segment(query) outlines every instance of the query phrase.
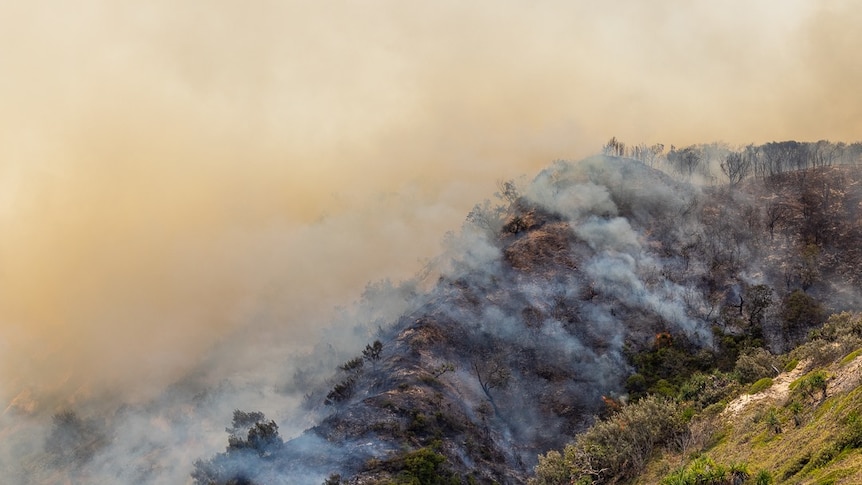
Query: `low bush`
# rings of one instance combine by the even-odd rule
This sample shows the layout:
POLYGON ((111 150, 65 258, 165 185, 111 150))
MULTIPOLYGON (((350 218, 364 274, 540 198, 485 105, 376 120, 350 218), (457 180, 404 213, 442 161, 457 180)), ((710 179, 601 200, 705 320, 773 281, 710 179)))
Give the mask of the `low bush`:
POLYGON ((774 481, 772 475, 769 471, 765 470, 760 470, 754 477, 754 485, 772 485, 774 481))
MULTIPOLYGON (((822 322, 824 317, 824 312, 821 304, 815 299, 802 290, 796 290, 784 298, 781 310, 781 315, 783 322, 783 328, 786 333, 792 335, 807 331, 809 329, 822 322)), ((802 333, 802 337, 806 334, 802 333)))
POLYGON ((664 478, 661 482, 662 485, 733 485, 743 483, 750 475, 746 465, 742 464, 735 464, 727 466, 716 463, 711 459, 704 456, 696 459, 687 466, 676 471, 664 478))
POLYGON ((843 357, 847 358, 852 351, 859 350, 862 345, 862 316, 844 312, 830 316, 822 327, 810 331, 808 335, 809 341, 799 346, 791 352, 791 356, 796 359, 810 359, 814 365, 820 366, 825 365, 843 357))
POLYGON ((687 432, 682 406, 674 400, 663 397, 650 395, 635 403, 624 406, 619 412, 597 423, 576 438, 575 443, 568 445, 562 454, 554 450, 539 458, 537 477, 529 482, 533 485, 548 485, 560 483, 617 483, 631 478, 640 472, 657 449, 679 441, 679 437, 687 432))
MULTIPOLYGON (((382 471, 393 478, 372 483, 380 485, 459 485, 463 483, 462 478, 448 470, 446 457, 437 451, 440 445, 438 441, 430 446, 399 454, 386 460, 375 460, 366 464, 368 470, 382 471)), ((468 476, 467 483, 472 482, 468 476)))
POLYGON ((825 398, 827 389, 827 383, 828 377, 825 371, 821 370, 817 370, 809 373, 802 377, 792 382, 789 387, 792 392, 797 395, 803 394, 813 399, 816 394, 820 394, 821 399, 825 398))
POLYGON ((773 379, 766 377, 755 382, 749 387, 748 394, 756 394, 765 390, 771 387, 773 383, 773 379))
POLYGON ((855 449, 862 448, 862 417, 860 417, 858 413, 852 412, 847 417, 844 424, 844 430, 838 440, 838 444, 842 450, 847 449, 855 449))
POLYGON ((731 378, 729 374, 718 372, 711 374, 695 373, 680 386, 679 397, 682 401, 690 402, 698 409, 702 409, 719 402, 733 394, 738 389, 738 384, 731 378))
POLYGON ((757 381, 763 378, 773 376, 777 373, 778 359, 767 350, 762 348, 754 348, 743 352, 737 359, 734 369, 741 383, 745 384, 757 381))

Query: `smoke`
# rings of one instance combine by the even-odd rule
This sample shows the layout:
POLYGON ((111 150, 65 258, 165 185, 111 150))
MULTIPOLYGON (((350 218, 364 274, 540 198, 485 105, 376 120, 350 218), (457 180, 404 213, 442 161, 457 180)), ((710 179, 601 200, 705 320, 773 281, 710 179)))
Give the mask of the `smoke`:
MULTIPOLYGON (((700 6, 674 0, 650 3, 619 1, 596 5, 580 2, 439 2, 417 5, 382 0, 372 6, 343 2, 263 2, 250 5, 227 1, 183 3, 156 1, 141 5, 92 0, 71 4, 49 0, 0 4, 0 253, 0 393, 5 429, 23 429, 18 419, 35 419, 69 407, 93 414, 127 403, 143 406, 164 397, 165 387, 194 378, 211 386, 228 381, 252 394, 255 382, 274 392, 249 398, 251 403, 278 403, 274 389, 288 381, 293 370, 278 369, 277 356, 311 351, 325 325, 371 315, 337 314, 332 308, 358 300, 367 282, 389 277, 397 289, 356 332, 329 331, 324 338, 339 338, 341 350, 404 307, 400 283, 437 253, 441 233, 457 227, 476 199, 493 190, 494 180, 532 172, 554 158, 578 158, 597 150, 608 137, 685 144, 717 138, 733 143, 779 139, 853 138, 860 130, 859 70, 854 55, 860 6, 852 2, 727 2, 700 6)), ((567 215, 588 202, 596 215, 616 214, 601 186, 542 196, 541 203, 567 215)), ((210 432, 216 434, 237 400, 210 401, 202 415, 213 416, 210 432)), ((581 229, 598 243, 625 227, 607 223, 581 229)), ((477 264, 496 256, 487 245, 474 247, 477 264)), ((633 242, 617 250, 631 255, 633 242)))
MULTIPOLYGON (((679 215, 698 195, 695 187, 683 186, 639 163, 597 156, 577 163, 556 162, 522 190, 526 196, 507 208, 487 203, 477 205, 460 232, 447 238, 447 250, 437 261, 438 283, 405 314, 396 327, 380 336, 397 357, 384 361, 387 383, 380 387, 380 376, 356 383, 364 397, 351 401, 315 430, 335 436, 364 436, 379 426, 368 423, 377 417, 371 396, 378 392, 396 401, 401 398, 396 388, 412 389, 421 383, 405 380, 397 384, 392 379, 437 368, 443 361, 457 370, 435 389, 445 404, 433 404, 477 424, 493 421, 494 442, 507 466, 528 471, 539 450, 558 445, 597 411, 601 395, 622 395, 624 378, 631 370, 624 353, 628 345, 653 341, 656 332, 669 331, 707 347, 713 342, 700 291, 690 289, 666 267, 677 263, 673 252, 657 251, 666 235, 655 226, 679 215), (506 213, 505 224, 498 221, 506 213)), ((423 390, 416 389, 407 405, 421 414, 423 390)), ((696 225, 696 215, 675 218, 672 223, 696 225)), ((693 280, 703 276, 696 270, 686 276, 693 280)), ((368 437, 371 442, 388 440, 384 438, 368 437)))

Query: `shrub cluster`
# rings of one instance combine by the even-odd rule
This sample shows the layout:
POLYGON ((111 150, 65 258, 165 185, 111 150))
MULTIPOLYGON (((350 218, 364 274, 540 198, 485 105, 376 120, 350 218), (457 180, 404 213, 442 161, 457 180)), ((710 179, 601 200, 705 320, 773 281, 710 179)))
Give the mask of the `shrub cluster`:
POLYGON ((778 359, 767 350, 763 348, 753 348, 745 351, 740 354, 734 367, 734 371, 742 384, 751 383, 767 377, 772 377, 778 374, 778 368, 779 364, 778 359))
MULTIPOLYGON (((476 483, 474 478, 469 475, 463 477, 451 471, 447 463, 447 457, 438 452, 441 442, 437 441, 430 446, 403 453, 383 461, 375 460, 369 463, 369 470, 383 471, 391 477, 368 482, 372 485, 465 485, 472 485, 476 483)), ((323 485, 339 485, 343 483, 340 476, 332 475, 323 485)))
POLYGON ((768 377, 765 377, 755 382, 750 386, 748 390, 748 394, 756 394, 765 390, 771 387, 773 383, 772 379, 768 377))
POLYGON ((750 475, 747 468, 744 464, 733 464, 726 466, 715 462, 710 458, 703 456, 693 461, 689 465, 670 474, 661 481, 661 485, 735 485, 743 483, 750 475))
POLYGON ((537 477, 529 482, 533 485, 546 485, 576 483, 614 483, 631 478, 641 471, 656 450, 676 442, 687 430, 682 406, 673 399, 651 395, 625 407, 607 419, 596 423, 580 436, 561 453, 553 451, 539 457, 539 464, 536 469, 537 477))
POLYGON ((267 421, 264 414, 258 411, 250 412, 235 410, 231 427, 224 429, 229 434, 227 451, 218 454, 208 461, 198 460, 194 463, 194 471, 190 474, 195 485, 230 485, 258 483, 258 476, 276 460, 284 444, 278 432, 278 425, 272 420, 267 421))
POLYGON ((809 332, 809 341, 801 345, 791 352, 791 357, 801 360, 809 358, 814 366, 821 366, 841 358, 862 347, 862 315, 843 312, 829 317, 822 327, 809 332))

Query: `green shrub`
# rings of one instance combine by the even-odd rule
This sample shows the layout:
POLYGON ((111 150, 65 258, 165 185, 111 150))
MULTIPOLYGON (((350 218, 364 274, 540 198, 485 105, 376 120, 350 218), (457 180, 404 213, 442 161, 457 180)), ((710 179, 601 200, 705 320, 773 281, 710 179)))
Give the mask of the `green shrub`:
POLYGON ((790 384, 790 389, 797 393, 803 393, 811 398, 814 398, 816 393, 821 393, 821 398, 825 398, 826 394, 828 377, 824 370, 819 370, 811 372, 796 380, 790 384))
POLYGON ((748 479, 750 475, 747 464, 745 463, 731 463, 729 470, 729 474, 732 482, 735 483, 739 482, 740 483, 748 479))
POLYGON ((780 419, 777 410, 774 408, 770 408, 767 412, 764 419, 765 423, 773 433, 778 434, 782 431, 780 419))
POLYGON ((387 481, 374 483, 384 483, 388 485, 448 485, 452 483, 462 483, 458 477, 447 471, 445 465, 446 457, 435 450, 439 443, 439 441, 429 447, 425 447, 409 452, 401 454, 393 458, 368 464, 367 466, 394 474, 394 479, 387 481))
POLYGON ((760 379, 751 385, 748 391, 748 394, 756 394, 765 390, 771 387, 774 381, 770 378, 766 377, 761 379, 760 379))
POLYGON ((856 412, 852 412, 847 417, 844 424, 844 430, 838 439, 838 443, 841 449, 855 449, 862 448, 862 420, 856 412))
POLYGON ((744 384, 754 382, 762 378, 772 376, 776 373, 776 369, 778 364, 778 359, 767 350, 762 348, 755 348, 743 352, 738 358, 735 365, 734 370, 739 377, 740 382, 744 384))
POLYGON ((626 389, 629 394, 638 396, 644 393, 647 389, 647 384, 646 380, 643 375, 636 373, 628 377, 626 381, 626 389))
POLYGON ((650 395, 635 403, 627 405, 607 419, 599 422, 577 437, 575 443, 568 445, 562 454, 554 450, 539 458, 536 478, 529 483, 536 485, 585 481, 589 483, 615 483, 631 478, 641 471, 658 447, 668 445, 687 431, 682 406, 674 400, 659 396, 650 395))
POLYGON ((425 415, 420 412, 414 410, 412 413, 412 419, 408 425, 407 430, 411 435, 422 434, 425 432, 428 425, 425 415))
POLYGON ((672 384, 668 381, 664 379, 661 379, 655 383, 652 390, 657 394, 667 397, 671 397, 675 396, 678 392, 677 388, 672 384))
POLYGON ((797 366, 799 362, 799 359, 794 358, 787 362, 787 364, 783 367, 784 372, 790 372, 794 370, 797 366))
POLYGON ((772 485, 773 481, 772 475, 769 471, 765 470, 761 470, 754 476, 754 485, 772 485))
POLYGON ((547 453, 538 457, 538 464, 535 469, 536 473, 536 478, 530 480, 530 485, 556 485, 562 483, 568 483, 571 478, 571 468, 559 451, 552 450, 547 453))
POLYGON ((785 331, 792 334, 797 334, 822 322, 824 317, 824 313, 822 307, 819 302, 801 290, 796 290, 790 294, 784 299, 781 314, 783 321, 783 326, 785 331))
POLYGON ((709 371, 715 367, 715 355, 708 351, 694 352, 695 345, 690 342, 682 335, 671 335, 666 333, 662 333, 656 336, 656 341, 651 349, 629 354, 628 358, 639 375, 643 377, 643 382, 638 378, 631 383, 640 386, 646 385, 645 391, 637 389, 635 394, 642 394, 646 392, 671 396, 676 395, 678 386, 694 373, 698 371, 709 371))
POLYGON ((410 453, 404 458, 404 469, 401 476, 402 483, 413 485, 434 485, 442 482, 438 473, 438 469, 445 460, 444 456, 427 448, 422 448, 418 450, 410 453))
POLYGON ((743 482, 750 476, 746 464, 734 464, 729 467, 716 463, 708 457, 703 456, 696 459, 687 466, 676 471, 665 477, 661 482, 662 485, 726 485, 743 482))
POLYGON ((822 366, 843 357, 848 358, 850 353, 862 347, 862 317, 846 312, 830 316, 823 326, 809 332, 809 341, 795 349, 792 354, 795 358, 806 359, 811 359, 814 365, 822 366))
POLYGON ((821 328, 812 331, 809 336, 813 339, 820 338, 832 342, 846 340, 851 337, 862 338, 862 315, 845 312, 834 314, 830 316, 821 328))
POLYGON ((730 378, 729 374, 718 372, 711 374, 706 374, 698 372, 694 374, 681 385, 679 391, 679 397, 681 400, 693 403, 696 408, 702 409, 719 402, 733 393, 737 386, 736 382, 730 378))
POLYGON ((727 405, 726 401, 723 400, 718 402, 711 404, 703 409, 700 416, 705 417, 710 417, 717 416, 723 412, 727 405))
POLYGON ((794 421, 795 426, 800 426, 802 423, 802 414, 803 408, 802 404, 799 400, 795 399, 787 403, 786 407, 790 413, 794 421))

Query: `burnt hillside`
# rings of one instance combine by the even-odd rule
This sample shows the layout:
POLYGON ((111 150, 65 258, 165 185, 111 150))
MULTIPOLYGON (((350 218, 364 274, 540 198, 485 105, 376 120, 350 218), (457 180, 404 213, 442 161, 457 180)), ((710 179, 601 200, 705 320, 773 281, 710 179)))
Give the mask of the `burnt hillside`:
POLYGON ((791 347, 833 312, 858 307, 862 239, 860 171, 854 166, 832 165, 777 172, 734 184, 702 187, 678 180, 633 159, 600 155, 577 163, 557 162, 521 189, 507 183, 498 205, 478 204, 437 264, 438 278, 428 291, 416 296, 402 317, 379 332, 379 347, 372 344, 342 364, 325 386, 308 391, 309 412, 322 414, 322 420, 300 437, 282 444, 281 438, 254 441, 255 424, 236 433, 226 452, 196 464, 197 483, 323 483, 379 483, 524 483, 532 473, 538 454, 561 446, 621 400, 655 386, 657 379, 672 387, 695 370, 732 367, 739 352, 754 346, 779 351, 791 347))

